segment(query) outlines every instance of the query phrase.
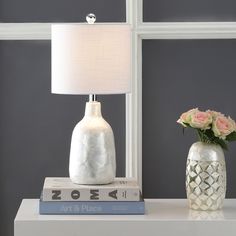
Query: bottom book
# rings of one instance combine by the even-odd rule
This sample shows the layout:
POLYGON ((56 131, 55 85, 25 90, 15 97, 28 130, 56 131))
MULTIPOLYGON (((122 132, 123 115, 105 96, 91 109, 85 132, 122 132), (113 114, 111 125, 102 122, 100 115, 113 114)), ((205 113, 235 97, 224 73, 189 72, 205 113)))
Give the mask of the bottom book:
POLYGON ((132 201, 126 202, 122 201, 118 202, 119 201, 111 202, 112 201, 106 202, 91 202, 93 201, 85 202, 81 201, 71 202, 66 202, 60 201, 62 202, 41 201, 40 199, 39 206, 39 213, 42 215, 46 214, 55 215, 145 215, 145 205, 144 201, 132 201))

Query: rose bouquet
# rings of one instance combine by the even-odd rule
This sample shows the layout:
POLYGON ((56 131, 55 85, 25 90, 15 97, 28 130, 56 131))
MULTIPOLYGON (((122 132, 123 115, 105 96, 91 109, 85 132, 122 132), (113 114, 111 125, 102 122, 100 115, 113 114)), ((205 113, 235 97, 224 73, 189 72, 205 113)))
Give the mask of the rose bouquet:
POLYGON ((222 113, 210 110, 205 111, 201 111, 197 108, 189 110, 181 115, 177 122, 181 124, 185 128, 189 127, 194 128, 197 132, 200 141, 207 143, 211 143, 220 145, 223 149, 227 149, 227 143, 231 141, 236 141, 236 125, 234 120, 229 117, 227 117, 222 113))

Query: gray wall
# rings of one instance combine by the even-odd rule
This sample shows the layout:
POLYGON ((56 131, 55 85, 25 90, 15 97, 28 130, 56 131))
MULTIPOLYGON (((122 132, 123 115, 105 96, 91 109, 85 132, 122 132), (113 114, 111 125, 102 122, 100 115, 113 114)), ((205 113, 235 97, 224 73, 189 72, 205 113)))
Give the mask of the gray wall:
POLYGON ((236 1, 234 0, 176 0, 178 1, 170 0, 143 0, 143 20, 147 22, 158 21, 162 22, 165 21, 169 22, 174 21, 236 21, 236 1))
MULTIPOLYGON (((53 95, 50 91, 50 41, 0 41, 0 69, 1 73, 0 86, 0 182, 1 189, 0 200, 0 235, 13 235, 13 220, 22 198, 39 198, 42 189, 43 181, 46 176, 68 176, 68 170, 69 156, 71 133, 76 123, 83 117, 85 104, 88 96, 53 95)), ((104 118, 112 125, 115 136, 117 153, 117 176, 125 176, 125 95, 108 96, 99 96, 98 98, 102 103, 102 110, 104 118)))
MULTIPOLYGON (((191 144, 197 140, 196 134, 191 130, 187 130, 183 136, 181 127, 176 122, 181 113, 191 108, 199 107, 199 109, 214 109, 222 112, 236 119, 236 108, 235 104, 236 98, 236 40, 144 40, 143 43, 143 151, 143 188, 145 197, 156 198, 181 198, 186 197, 185 192, 185 167, 188 151, 191 144)), ((229 147, 229 151, 225 152, 227 168, 227 197, 231 198, 236 196, 236 143, 231 143, 229 147)))
MULTIPOLYGON (((0 235, 13 236, 13 220, 22 198, 38 198, 40 193, 45 176, 68 176, 68 158, 71 132, 75 124, 82 118, 84 110, 85 96, 75 96, 51 95, 50 90, 50 41, 0 41, 0 185, 1 189, 0 200, 0 235)), ((218 109, 236 118, 236 112, 234 104, 235 96, 235 66, 236 44, 234 40, 172 40, 144 40, 143 45, 143 183, 144 197, 166 197, 170 198, 185 197, 184 184, 185 165, 187 152, 195 137, 189 130, 183 138, 181 129, 175 122, 181 112, 193 107, 218 109)), ((125 21, 125 0, 72 0, 69 5, 67 0, 40 1, 24 0, 0 0, 0 22, 75 22, 84 21, 85 15, 90 12, 94 12, 99 22, 120 21, 125 21)), ((174 1, 152 0, 144 0, 144 21, 213 20, 235 20, 235 1, 230 0, 222 1, 178 1, 178 6, 174 1)), ((118 176, 124 175, 125 171, 125 95, 120 95, 98 97, 102 102, 104 116, 113 127, 116 138, 118 176)), ((235 176, 236 146, 230 144, 230 151, 226 153, 228 169, 228 197, 236 197, 236 189, 233 188, 235 176)))
POLYGON ((59 0, 19 0, 0 0, 0 22, 76 22, 85 21, 85 16, 91 12, 95 14, 98 22, 114 22, 125 21, 125 0, 59 0))
MULTIPOLYGON (((50 91, 50 52, 51 48, 50 41, 0 41, 0 190, 0 236, 13 236, 13 221, 22 198, 39 198, 42 189, 43 181, 46 176, 68 176, 69 155, 71 134, 74 126, 83 116, 87 96, 53 95, 50 91)), ((67 1, 22 1, 12 0, 8 1, 2 0, 0 4, 0 21, 11 22, 42 21, 46 22, 57 21, 85 21, 86 13, 93 12, 97 15, 97 21, 109 21, 114 22, 125 21, 125 0, 104 0, 100 1, 90 0, 70 1, 70 7, 67 1), (55 8, 55 4, 60 6, 55 8)), ((104 118, 112 125, 115 136, 117 160, 117 176, 125 176, 125 95, 107 95, 97 97, 102 103, 102 110, 104 118)))

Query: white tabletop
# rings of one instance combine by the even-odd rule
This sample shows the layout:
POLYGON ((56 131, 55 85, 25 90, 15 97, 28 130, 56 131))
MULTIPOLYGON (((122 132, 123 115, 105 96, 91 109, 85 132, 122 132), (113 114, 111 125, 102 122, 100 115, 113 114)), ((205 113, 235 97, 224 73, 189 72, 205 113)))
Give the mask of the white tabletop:
POLYGON ((158 235, 162 236, 177 235, 183 236, 191 234, 191 236, 207 234, 208 236, 212 235, 216 236, 221 235, 231 236, 236 236, 236 199, 226 199, 222 210, 209 212, 189 210, 186 199, 145 199, 146 215, 90 215, 38 215, 38 199, 24 199, 19 209, 15 219, 15 236, 41 235, 74 236, 110 235, 119 236, 129 235, 141 236, 158 235))

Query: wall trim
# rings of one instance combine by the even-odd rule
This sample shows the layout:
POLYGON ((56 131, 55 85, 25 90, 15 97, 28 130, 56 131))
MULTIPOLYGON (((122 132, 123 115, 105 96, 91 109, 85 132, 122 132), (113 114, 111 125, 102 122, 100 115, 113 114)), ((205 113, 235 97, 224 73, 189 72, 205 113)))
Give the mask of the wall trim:
POLYGON ((143 23, 138 26, 136 30, 139 35, 144 39, 231 39, 236 38, 236 22, 175 22, 173 23, 143 23))
MULTIPOLYGON (((127 22, 131 24, 134 32, 143 39, 209 39, 236 39, 236 22, 189 22, 159 23, 143 23, 139 24, 134 19, 137 15, 136 11, 129 6, 130 13, 127 17, 127 22)), ((51 36, 51 23, 0 23, 0 40, 50 40, 51 36)), ((127 0, 128 3, 132 0, 127 0)), ((133 4, 132 6, 137 4, 133 4)))
POLYGON ((0 40, 50 40, 51 36, 51 23, 0 23, 0 40))

